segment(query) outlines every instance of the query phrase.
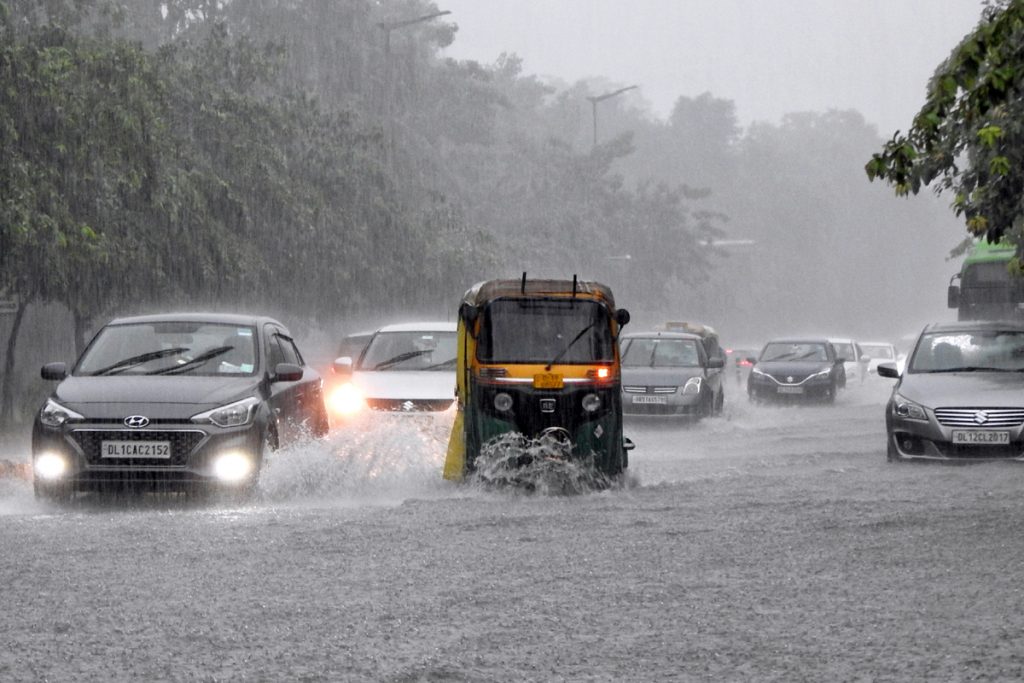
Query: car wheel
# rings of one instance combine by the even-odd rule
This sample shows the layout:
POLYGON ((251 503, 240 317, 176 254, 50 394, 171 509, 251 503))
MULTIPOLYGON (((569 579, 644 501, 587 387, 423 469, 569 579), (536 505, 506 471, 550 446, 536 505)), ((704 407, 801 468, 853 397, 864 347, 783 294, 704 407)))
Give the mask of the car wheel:
POLYGON ((904 460, 896 448, 891 435, 887 435, 887 461, 891 463, 902 463, 904 460))
POLYGON ((43 483, 34 478, 33 481, 33 489, 34 495, 37 500, 44 500, 57 503, 64 503, 70 501, 73 493, 69 485, 65 484, 49 484, 43 483))

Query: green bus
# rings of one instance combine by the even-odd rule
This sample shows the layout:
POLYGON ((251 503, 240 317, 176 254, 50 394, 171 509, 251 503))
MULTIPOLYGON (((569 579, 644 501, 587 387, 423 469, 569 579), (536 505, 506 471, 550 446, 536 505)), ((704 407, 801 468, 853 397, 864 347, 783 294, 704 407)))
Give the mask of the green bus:
POLYGON ((948 290, 948 306, 958 310, 958 320, 1004 320, 1024 317, 1024 278, 1010 273, 1009 263, 1017 254, 1017 247, 1005 241, 991 243, 983 239, 974 245, 963 263, 960 271, 951 278, 948 290))

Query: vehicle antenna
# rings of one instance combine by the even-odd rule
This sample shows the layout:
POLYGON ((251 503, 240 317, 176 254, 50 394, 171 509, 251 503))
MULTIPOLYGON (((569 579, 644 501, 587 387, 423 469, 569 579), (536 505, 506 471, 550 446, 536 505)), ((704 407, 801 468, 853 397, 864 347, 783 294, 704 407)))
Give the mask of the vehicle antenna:
POLYGON ((522 275, 521 292, 521 294, 525 295, 525 294, 527 275, 526 271, 524 271, 522 275))
POLYGON ((574 299, 577 293, 577 274, 574 274, 573 279, 573 288, 572 295, 574 299))

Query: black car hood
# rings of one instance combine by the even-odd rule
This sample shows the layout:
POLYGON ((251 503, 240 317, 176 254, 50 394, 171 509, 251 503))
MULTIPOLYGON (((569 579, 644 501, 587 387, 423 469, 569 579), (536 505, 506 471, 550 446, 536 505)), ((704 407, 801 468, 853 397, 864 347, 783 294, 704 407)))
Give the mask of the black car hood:
POLYGON ((141 414, 151 418, 171 418, 188 417, 198 412, 226 404, 253 394, 259 381, 254 377, 137 376, 129 377, 90 377, 68 377, 59 384, 54 393, 54 399, 63 405, 82 414, 87 418, 113 418, 134 414, 141 414))
POLYGON ((904 375, 897 389, 899 394, 912 401, 928 407, 961 407, 980 408, 989 407, 1024 408, 1024 373, 978 372, 963 373, 916 373, 904 375))
POLYGON ((834 363, 824 361, 760 361, 754 367, 777 378, 783 378, 790 376, 801 379, 818 372, 831 369, 834 363))

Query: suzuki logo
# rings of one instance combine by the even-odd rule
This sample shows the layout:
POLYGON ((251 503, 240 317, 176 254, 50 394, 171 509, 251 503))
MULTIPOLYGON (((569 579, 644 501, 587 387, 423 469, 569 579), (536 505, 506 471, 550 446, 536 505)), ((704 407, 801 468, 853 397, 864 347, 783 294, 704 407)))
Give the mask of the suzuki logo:
POLYGON ((134 415, 125 418, 123 422, 128 428, 144 428, 150 424, 149 418, 141 415, 134 415))
POLYGON ((985 424, 989 420, 989 416, 987 412, 983 410, 980 410, 975 412, 974 420, 978 425, 985 424))
POLYGON ((787 376, 786 378, 786 382, 789 383, 793 383, 794 381, 794 377, 792 376, 787 376))
POLYGON ((407 412, 412 411, 416 405, 411 401, 408 400, 401 404, 402 409, 407 412))

